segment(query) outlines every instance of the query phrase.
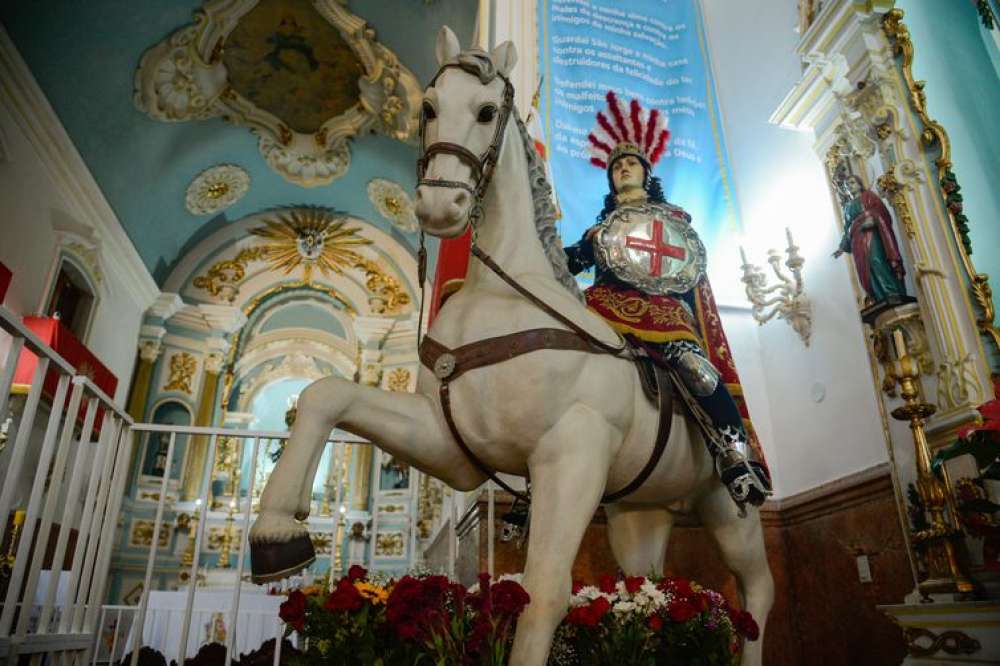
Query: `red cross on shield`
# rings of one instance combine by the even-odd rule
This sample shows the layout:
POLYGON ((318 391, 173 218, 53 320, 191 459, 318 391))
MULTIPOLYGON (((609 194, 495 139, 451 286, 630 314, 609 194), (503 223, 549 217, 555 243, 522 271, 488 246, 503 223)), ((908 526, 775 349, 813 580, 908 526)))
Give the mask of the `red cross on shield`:
POLYGON ((642 252, 648 252, 650 256, 649 274, 654 277, 659 277, 662 273, 662 258, 667 257, 683 260, 686 256, 686 251, 684 247, 672 245, 664 242, 664 223, 659 219, 654 219, 651 224, 652 228, 652 238, 648 240, 640 237, 626 236, 626 247, 633 248, 642 252))

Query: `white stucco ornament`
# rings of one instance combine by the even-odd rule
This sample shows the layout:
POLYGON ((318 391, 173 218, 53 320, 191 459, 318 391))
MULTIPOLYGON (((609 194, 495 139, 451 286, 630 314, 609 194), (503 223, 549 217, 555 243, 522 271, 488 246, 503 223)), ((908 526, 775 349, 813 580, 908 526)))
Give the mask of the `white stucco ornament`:
POLYGON ((250 177, 246 170, 234 164, 222 164, 204 170, 193 179, 186 192, 185 203, 187 210, 195 215, 203 215, 215 213, 230 207, 246 194, 250 185, 250 177))
POLYGON ((270 167, 288 181, 306 187, 323 186, 344 175, 350 166, 350 140, 360 135, 379 133, 404 142, 414 142, 418 130, 422 89, 415 75, 401 63, 396 54, 375 39, 375 31, 361 18, 350 12, 343 0, 286 3, 279 0, 206 0, 195 13, 194 24, 183 26, 145 52, 135 73, 133 102, 138 109, 160 122, 183 122, 217 117, 250 130, 258 137, 258 149, 270 167))
POLYGON ((399 229, 406 232, 415 232, 419 227, 412 200, 403 188, 397 183, 385 179, 375 178, 368 183, 367 191, 369 198, 379 213, 394 224, 399 229))

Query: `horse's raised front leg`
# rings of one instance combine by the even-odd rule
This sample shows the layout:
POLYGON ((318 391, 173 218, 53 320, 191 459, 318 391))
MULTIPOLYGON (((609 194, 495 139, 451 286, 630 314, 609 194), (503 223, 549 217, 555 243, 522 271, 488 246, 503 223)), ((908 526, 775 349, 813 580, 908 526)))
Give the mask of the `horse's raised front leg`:
POLYGON ((567 411, 552 429, 543 436, 529 461, 532 489, 531 519, 524 585, 530 596, 530 603, 519 619, 510 662, 511 666, 542 666, 546 664, 554 631, 567 611, 571 586, 571 568, 585 531, 593 516, 605 489, 609 463, 609 451, 616 433, 601 415, 586 407, 578 405, 567 411))
POLYGON ((295 520, 295 515, 308 516, 312 479, 323 448, 333 428, 338 427, 365 438, 400 459, 458 489, 470 490, 482 483, 483 477, 459 452, 433 402, 423 395, 384 391, 335 377, 315 381, 301 393, 297 405, 297 416, 284 450, 261 495, 259 515, 250 532, 251 543, 284 543, 307 534, 306 527, 295 520))

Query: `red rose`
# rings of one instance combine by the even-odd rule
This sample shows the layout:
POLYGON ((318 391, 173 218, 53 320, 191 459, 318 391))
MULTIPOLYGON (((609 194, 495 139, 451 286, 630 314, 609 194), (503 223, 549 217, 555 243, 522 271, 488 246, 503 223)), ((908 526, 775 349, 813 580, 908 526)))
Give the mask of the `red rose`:
POLYGON ((759 638, 759 628, 756 622, 750 613, 742 610, 735 610, 732 614, 734 627, 738 633, 746 638, 747 640, 754 641, 759 638))
POLYGON ((663 626, 663 622, 661 618, 657 615, 652 615, 648 621, 648 625, 651 630, 655 632, 659 632, 663 626))
POLYGON ((607 594, 611 594, 615 593, 616 581, 615 577, 607 574, 606 574, 599 577, 599 587, 600 591, 607 594))
POLYGON ((505 614, 513 618, 519 616, 525 607, 530 601, 530 597, 523 587, 513 580, 503 580, 492 586, 491 591, 492 603, 494 611, 501 614, 505 614))
POLYGON ((338 583, 336 588, 327 598, 323 606, 325 610, 336 611, 350 611, 357 610, 363 607, 365 602, 360 593, 348 579, 341 579, 338 583))
POLYGON ((301 631, 304 627, 305 622, 306 598, 304 594, 298 590, 294 590, 289 595, 287 600, 280 605, 279 610, 279 617, 287 624, 297 631, 301 631))
POLYGON ((590 605, 591 611, 599 621, 611 608, 611 603, 606 597, 597 597, 590 605))
POLYGON ((639 591, 641 587, 645 580, 643 577, 626 577, 624 581, 626 589, 629 594, 634 594, 639 591))
POLYGON ((359 565, 353 565, 349 568, 347 576, 348 580, 352 583, 356 581, 365 579, 367 575, 367 570, 359 565))
POLYGON ((671 621, 679 623, 684 623, 696 616, 699 612, 697 608, 686 599, 680 599, 671 604, 668 608, 667 614, 671 621))

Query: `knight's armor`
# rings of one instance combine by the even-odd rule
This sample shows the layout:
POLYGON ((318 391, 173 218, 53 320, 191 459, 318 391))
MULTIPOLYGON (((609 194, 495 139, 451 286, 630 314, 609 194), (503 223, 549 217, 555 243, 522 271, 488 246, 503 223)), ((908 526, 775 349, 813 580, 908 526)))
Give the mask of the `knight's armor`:
MULTIPOLYGON (((654 361, 667 364, 683 384, 681 391, 704 433, 707 445, 715 460, 718 473, 735 501, 742 507, 746 503, 760 505, 771 492, 770 481, 765 467, 748 457, 749 440, 742 416, 719 371, 708 358, 701 344, 687 336, 679 335, 672 339, 653 341, 637 327, 633 332, 624 332, 630 342, 646 352, 654 361)), ((600 312, 602 307, 593 301, 598 298, 607 307, 609 292, 620 303, 641 299, 663 312, 677 312, 702 335, 695 312, 696 287, 675 295, 655 295, 646 293, 623 281, 596 260, 595 249, 601 238, 599 233, 565 248, 570 270, 575 275, 594 266, 596 274, 594 286, 588 292, 588 300, 600 312)))

